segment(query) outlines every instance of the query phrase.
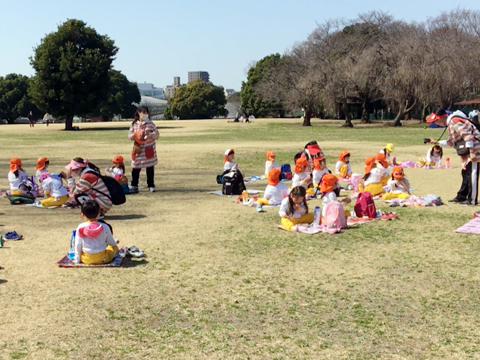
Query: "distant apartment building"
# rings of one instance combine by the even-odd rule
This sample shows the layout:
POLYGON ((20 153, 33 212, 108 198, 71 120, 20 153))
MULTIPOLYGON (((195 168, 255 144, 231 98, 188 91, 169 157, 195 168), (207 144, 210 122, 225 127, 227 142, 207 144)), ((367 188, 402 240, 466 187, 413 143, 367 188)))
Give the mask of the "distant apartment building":
POLYGON ((209 80, 209 73, 205 71, 194 71, 192 72, 188 72, 188 83, 189 83, 195 80, 199 79, 203 81, 208 82, 209 80))
POLYGON ((173 96, 177 88, 181 86, 180 79, 180 77, 174 77, 173 80, 173 85, 167 85, 164 90, 166 98, 169 99, 173 96))
POLYGON ((225 96, 228 98, 228 96, 229 96, 233 94, 237 92, 233 89, 224 89, 225 96))
POLYGON ((138 88, 141 96, 146 96, 153 97, 159 99, 165 99, 165 93, 163 88, 159 88, 155 87, 152 83, 148 83, 144 82, 145 83, 137 83, 138 88))

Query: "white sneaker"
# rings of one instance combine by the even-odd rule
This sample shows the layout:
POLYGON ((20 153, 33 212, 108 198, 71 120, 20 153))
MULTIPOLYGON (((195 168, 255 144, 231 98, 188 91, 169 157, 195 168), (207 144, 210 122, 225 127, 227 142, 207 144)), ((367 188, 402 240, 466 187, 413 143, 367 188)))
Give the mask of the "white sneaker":
POLYGON ((151 192, 155 192, 155 187, 149 187, 149 191, 151 192))
POLYGON ((138 186, 129 186, 129 189, 130 193, 138 193, 138 186))

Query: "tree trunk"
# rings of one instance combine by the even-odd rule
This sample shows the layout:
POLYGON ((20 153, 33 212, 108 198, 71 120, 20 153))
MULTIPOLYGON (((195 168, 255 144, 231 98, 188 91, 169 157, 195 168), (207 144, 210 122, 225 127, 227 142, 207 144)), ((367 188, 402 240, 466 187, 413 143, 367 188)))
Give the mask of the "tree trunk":
POLYGON ((369 118, 369 114, 367 106, 368 106, 367 102, 365 100, 362 105, 362 123, 365 124, 370 124, 371 122, 369 118))
POLYGON ((400 111, 399 114, 398 112, 396 117, 395 117, 393 126, 397 127, 398 126, 402 126, 402 125, 401 121, 404 116, 405 116, 405 112, 404 111, 400 111))
POLYGON ((65 130, 73 130, 73 115, 68 115, 66 116, 65 125, 65 130))
POLYGON ((308 110, 305 106, 304 115, 304 117, 302 126, 311 126, 311 116, 312 112, 309 108, 308 110))
POLYGON ((348 127, 352 128, 353 126, 352 122, 351 121, 351 117, 348 105, 344 103, 344 104, 342 107, 343 112, 345 115, 345 123, 341 126, 344 127, 348 127))

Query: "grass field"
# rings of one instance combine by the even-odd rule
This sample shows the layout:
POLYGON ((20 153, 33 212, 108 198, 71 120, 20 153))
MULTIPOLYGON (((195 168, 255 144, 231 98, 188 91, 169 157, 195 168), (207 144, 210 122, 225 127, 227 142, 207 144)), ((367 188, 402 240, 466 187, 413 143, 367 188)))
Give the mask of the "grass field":
MULTIPOLYGON (((157 145, 156 193, 141 192, 127 197, 127 204, 111 209, 106 218, 123 246, 135 245, 148 253, 145 261, 132 262, 115 269, 60 269, 54 264, 68 249, 71 231, 82 221, 78 210, 48 210, 9 205, 7 199, 0 199, 0 232, 15 230, 25 236, 23 241, 9 242, 0 251, 0 288, 0 359, 437 359, 480 359, 480 304, 479 243, 476 235, 457 234, 452 231, 470 219, 474 208, 448 204, 435 208, 399 208, 397 221, 377 221, 348 229, 339 234, 302 235, 275 229, 279 219, 276 209, 259 214, 254 209, 234 204, 230 198, 211 195, 206 192, 219 189, 214 177, 222 170, 224 149, 234 148, 241 169, 246 176, 263 174, 266 150, 275 150, 278 163, 292 163, 293 154, 315 138, 327 155, 327 165, 334 167, 339 149, 349 149, 354 172, 362 172, 365 157, 376 154, 388 141, 396 144, 395 154, 399 160, 414 160, 425 155, 428 147, 421 142, 424 137, 440 137, 441 130, 424 129, 421 124, 401 127, 361 126, 346 130, 333 121, 326 124, 314 120, 311 129, 299 126, 299 120, 270 119, 248 124, 227 124, 225 120, 157 122, 161 135, 157 145)), ((8 159, 20 156, 26 170, 33 174, 35 161, 40 155, 50 158, 50 172, 61 171, 73 156, 85 157, 103 169, 117 153, 128 159, 132 144, 126 139, 129 123, 81 124, 82 132, 63 132, 60 124, 30 128, 26 125, 0 126, 0 189, 7 189, 8 159)), ((405 170, 417 196, 434 193, 446 200, 455 196, 461 181, 459 163, 452 149, 446 149, 444 157, 450 157, 455 170, 405 170)), ((249 188, 264 189, 266 182, 256 182, 249 188)), ((309 205, 312 209, 321 200, 312 200, 309 205)), ((377 208, 388 210, 385 204, 377 203, 377 208)), ((143 171, 140 185, 146 187, 143 171)))

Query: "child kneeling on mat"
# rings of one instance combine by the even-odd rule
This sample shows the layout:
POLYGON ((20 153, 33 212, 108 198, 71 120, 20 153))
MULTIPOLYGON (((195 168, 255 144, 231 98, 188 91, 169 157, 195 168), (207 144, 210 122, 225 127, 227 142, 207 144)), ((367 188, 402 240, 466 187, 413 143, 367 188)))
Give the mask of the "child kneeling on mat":
POLYGON ((43 190, 45 198, 44 200, 40 201, 41 206, 45 207, 56 206, 61 206, 67 202, 69 198, 68 194, 68 190, 63 186, 62 181, 59 175, 55 174, 50 174, 46 172, 40 174, 39 181, 43 190))
POLYGON ((396 166, 392 168, 391 178, 387 185, 390 191, 382 196, 382 200, 390 200, 396 198, 403 199, 407 199, 411 196, 409 191, 410 185, 408 181, 404 176, 404 169, 400 166, 396 166))
POLYGON ((306 189, 302 186, 297 186, 292 189, 288 197, 283 199, 280 207, 279 214, 282 218, 281 221, 281 225, 288 230, 293 231, 298 231, 297 224, 301 224, 304 223, 308 224, 312 222, 314 217, 314 213, 308 213, 308 206, 306 200, 306 189))
POLYGON ((113 237, 112 232, 108 224, 104 223, 100 223, 96 221, 100 211, 99 205, 94 200, 88 200, 82 204, 81 210, 83 218, 86 222, 80 224, 77 228, 75 238, 75 246, 74 250, 76 263, 91 264, 103 264, 110 263, 119 250, 117 242, 113 237))
POLYGON ((262 198, 257 199, 256 203, 257 211, 262 212, 262 205, 267 205, 276 206, 281 204, 283 198, 287 196, 289 191, 287 187, 284 183, 280 181, 281 173, 279 166, 269 170, 268 175, 268 184, 265 190, 264 195, 262 198))

